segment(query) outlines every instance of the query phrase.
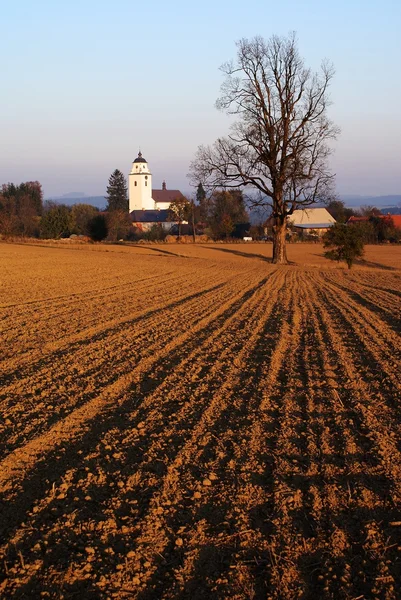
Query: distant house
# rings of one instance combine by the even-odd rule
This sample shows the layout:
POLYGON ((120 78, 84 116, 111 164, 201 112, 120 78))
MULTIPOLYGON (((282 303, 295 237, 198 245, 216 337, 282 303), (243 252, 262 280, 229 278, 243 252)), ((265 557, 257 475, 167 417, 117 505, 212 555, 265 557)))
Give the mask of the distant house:
POLYGON ((325 208, 306 208, 304 209, 298 209, 288 216, 288 223, 300 234, 310 234, 314 233, 319 236, 323 235, 326 231, 336 223, 336 221, 325 208))
MULTIPOLYGON (((388 214, 386 215, 373 215, 377 218, 384 219, 392 221, 394 227, 401 230, 401 215, 396 215, 388 214)), ((369 216, 365 216, 357 217, 353 216, 348 219, 347 223, 352 224, 368 222, 370 218, 369 216)))
POLYGON ((401 229, 401 215, 389 215, 391 218, 393 222, 395 228, 397 229, 401 229))

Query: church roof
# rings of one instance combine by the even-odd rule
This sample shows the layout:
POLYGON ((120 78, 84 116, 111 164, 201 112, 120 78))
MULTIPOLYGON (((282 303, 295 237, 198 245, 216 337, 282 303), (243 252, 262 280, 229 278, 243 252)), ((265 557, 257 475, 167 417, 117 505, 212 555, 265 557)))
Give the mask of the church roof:
POLYGON ((182 193, 178 190, 168 190, 164 188, 158 190, 152 189, 152 197, 155 202, 165 202, 170 203, 175 200, 180 199, 184 197, 182 193))
POLYGON ((162 223, 168 221, 169 211, 166 209, 162 210, 135 210, 130 213, 130 217, 132 222, 143 223, 162 223))
POLYGON ((137 163, 147 163, 146 159, 144 159, 141 152, 139 150, 138 157, 132 162, 137 163))

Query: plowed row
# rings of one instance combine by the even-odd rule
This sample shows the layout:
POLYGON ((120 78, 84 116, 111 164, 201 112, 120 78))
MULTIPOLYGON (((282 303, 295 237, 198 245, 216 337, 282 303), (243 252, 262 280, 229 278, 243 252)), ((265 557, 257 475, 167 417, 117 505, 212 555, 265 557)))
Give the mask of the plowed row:
POLYGON ((0 389, 0 529, 0 598, 269 599, 401 599, 401 269, 382 265, 358 267, 350 272, 333 265, 273 267, 258 246, 184 248, 167 247, 68 249, 0 245, 2 259, 0 389))

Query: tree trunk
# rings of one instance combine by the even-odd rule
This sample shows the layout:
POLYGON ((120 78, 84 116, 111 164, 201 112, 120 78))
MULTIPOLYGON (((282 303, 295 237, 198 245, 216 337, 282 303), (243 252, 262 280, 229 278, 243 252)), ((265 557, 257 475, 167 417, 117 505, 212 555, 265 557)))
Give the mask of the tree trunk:
POLYGON ((192 201, 191 206, 191 213, 192 225, 192 229, 193 243, 197 242, 196 241, 195 226, 195 222, 194 209, 195 209, 194 205, 194 201, 192 201))
POLYGON ((286 236, 287 226, 286 219, 282 220, 276 219, 276 223, 273 228, 273 258, 272 262, 275 264, 288 264, 286 249, 286 236))

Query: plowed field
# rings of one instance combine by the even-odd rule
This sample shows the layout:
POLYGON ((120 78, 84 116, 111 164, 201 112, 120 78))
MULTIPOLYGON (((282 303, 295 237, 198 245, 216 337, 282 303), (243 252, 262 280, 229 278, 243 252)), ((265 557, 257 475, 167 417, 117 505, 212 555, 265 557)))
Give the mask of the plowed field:
POLYGON ((290 246, 289 255, 294 264, 284 268, 269 264, 270 245, 46 247, 0 244, 1 269, 0 446, 0 598, 155 599, 401 599, 401 248, 368 248, 367 261, 349 271, 322 258, 322 246, 290 246))

